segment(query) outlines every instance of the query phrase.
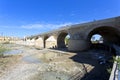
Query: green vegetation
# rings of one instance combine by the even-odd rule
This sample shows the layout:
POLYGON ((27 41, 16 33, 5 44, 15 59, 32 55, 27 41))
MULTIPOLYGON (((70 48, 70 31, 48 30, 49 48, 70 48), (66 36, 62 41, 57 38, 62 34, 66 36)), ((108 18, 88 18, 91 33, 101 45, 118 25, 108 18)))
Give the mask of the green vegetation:
MULTIPOLYGON (((115 56, 113 56, 113 60, 109 61, 113 63, 115 62, 113 61, 116 61, 118 66, 119 71, 120 69, 120 57, 117 58, 117 60, 115 56)), ((108 73, 111 73, 112 69, 112 66, 111 68, 107 68, 108 73)))
POLYGON ((114 55, 109 61, 108 59, 108 64, 106 65, 106 69, 109 74, 111 74, 112 69, 114 62, 115 60, 116 62, 116 57, 114 55))
POLYGON ((4 57, 4 54, 3 53, 8 50, 8 49, 1 44, 0 47, 0 57, 4 57))
POLYGON ((117 58, 117 60, 114 56, 114 61, 116 61, 118 65, 118 69, 120 70, 120 57, 117 58))
POLYGON ((70 38, 68 37, 66 37, 65 40, 65 44, 68 45, 68 42, 70 38))
POLYGON ((10 56, 2 57, 0 59, 0 78, 3 74, 4 75, 5 72, 3 71, 7 71, 9 69, 18 62, 21 58, 21 56, 19 55, 8 55, 10 56))
POLYGON ((6 71, 12 67, 14 65, 20 60, 22 56, 20 55, 4 55, 5 50, 6 51, 9 51, 11 49, 7 46, 9 46, 7 43, 3 44, 5 43, 1 43, 0 46, 0 78, 3 74, 4 76, 5 71, 6 71))
POLYGON ((112 68, 107 68, 107 72, 110 74, 112 70, 112 68))

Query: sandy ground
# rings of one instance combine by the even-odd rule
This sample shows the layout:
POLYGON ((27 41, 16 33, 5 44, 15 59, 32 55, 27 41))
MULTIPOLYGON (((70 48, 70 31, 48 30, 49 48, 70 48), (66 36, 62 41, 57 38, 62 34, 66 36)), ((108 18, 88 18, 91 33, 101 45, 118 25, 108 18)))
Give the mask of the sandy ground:
MULTIPOLYGON (((91 59, 90 54, 85 53, 85 52, 80 55, 78 55, 78 53, 67 52, 55 50, 46 49, 40 50, 38 50, 32 47, 21 46, 19 45, 12 44, 10 45, 6 45, 9 47, 13 50, 15 50, 17 51, 13 51, 14 53, 10 52, 12 53, 5 54, 7 55, 9 54, 21 55, 21 57, 19 61, 15 64, 11 68, 4 71, 4 76, 3 74, 0 78, 0 80, 73 80, 82 79, 85 75, 85 74, 90 72, 95 69, 95 66, 98 65, 97 68, 101 67, 97 63, 94 59, 91 59), (16 52, 18 53, 16 54, 15 52, 16 52)), ((103 73, 100 73, 96 76, 99 78, 98 76, 99 76, 103 73)), ((94 75, 94 70, 92 74, 94 75)), ((102 79, 98 79, 96 80, 100 80, 102 79)), ((103 70, 101 68, 99 69, 103 70)), ((104 78, 103 80, 105 80, 104 78)))

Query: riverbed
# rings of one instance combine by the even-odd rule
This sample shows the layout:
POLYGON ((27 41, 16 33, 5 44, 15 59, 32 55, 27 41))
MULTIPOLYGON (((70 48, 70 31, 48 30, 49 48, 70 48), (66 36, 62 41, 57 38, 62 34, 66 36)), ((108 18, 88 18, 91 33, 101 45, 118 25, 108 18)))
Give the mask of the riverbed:
POLYGON ((57 50, 47 49, 43 49, 39 50, 33 47, 20 45, 14 44, 7 44, 6 46, 10 48, 10 51, 8 51, 3 54, 8 55, 17 55, 21 56, 20 60, 11 68, 4 72, 4 75, 0 77, 0 80, 73 80, 77 78, 78 79, 84 80, 85 77, 86 79, 86 74, 89 74, 93 76, 92 78, 95 80, 96 77, 96 80, 99 80, 105 76, 103 73, 104 73, 104 70, 103 65, 100 65, 95 57, 92 56, 94 55, 91 51, 83 52, 66 52, 57 50))

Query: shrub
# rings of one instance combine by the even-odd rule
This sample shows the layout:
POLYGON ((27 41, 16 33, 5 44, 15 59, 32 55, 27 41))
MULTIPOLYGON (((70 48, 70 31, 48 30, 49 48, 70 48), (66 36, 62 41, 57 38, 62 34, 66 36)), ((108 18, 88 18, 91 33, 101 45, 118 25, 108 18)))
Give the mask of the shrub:
POLYGON ((4 44, 10 44, 10 42, 8 41, 4 42, 2 43, 4 44))
POLYGON ((117 60, 114 56, 113 58, 115 62, 116 60, 119 71, 120 69, 120 57, 117 58, 117 60))
POLYGON ((3 57, 5 55, 3 53, 7 50, 4 46, 0 45, 0 57, 3 57))

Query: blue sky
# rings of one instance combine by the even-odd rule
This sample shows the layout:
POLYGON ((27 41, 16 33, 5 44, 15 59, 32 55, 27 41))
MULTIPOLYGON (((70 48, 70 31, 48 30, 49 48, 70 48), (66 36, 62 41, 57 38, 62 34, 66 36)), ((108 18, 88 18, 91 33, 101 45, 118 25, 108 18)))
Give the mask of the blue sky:
POLYGON ((86 22, 94 20, 96 20, 113 17, 120 16, 120 0, 0 0, 0 35, 11 36, 16 36, 21 37, 36 34, 44 32, 61 27, 67 25, 73 24, 86 22))

